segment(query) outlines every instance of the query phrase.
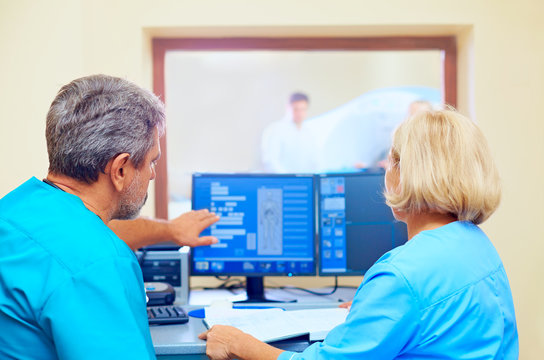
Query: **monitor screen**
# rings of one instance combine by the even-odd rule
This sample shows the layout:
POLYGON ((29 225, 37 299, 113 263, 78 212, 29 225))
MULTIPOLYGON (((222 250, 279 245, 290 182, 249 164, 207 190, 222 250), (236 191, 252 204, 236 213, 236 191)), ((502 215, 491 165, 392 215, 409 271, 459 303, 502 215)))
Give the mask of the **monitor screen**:
POLYGON ((390 209, 386 204, 383 194, 384 186, 384 172, 380 170, 357 173, 319 175, 317 183, 319 196, 319 246, 320 258, 319 275, 363 275, 383 254, 407 241, 407 232, 406 225, 395 220, 390 209))
POLYGON ((218 243, 210 246, 194 248, 192 252, 192 275, 233 275, 256 276, 283 275, 315 275, 316 269, 314 175, 227 174, 208 174, 200 173, 193 175, 193 209, 208 209, 220 215, 220 221, 205 231, 201 235, 212 235, 220 239, 218 243))

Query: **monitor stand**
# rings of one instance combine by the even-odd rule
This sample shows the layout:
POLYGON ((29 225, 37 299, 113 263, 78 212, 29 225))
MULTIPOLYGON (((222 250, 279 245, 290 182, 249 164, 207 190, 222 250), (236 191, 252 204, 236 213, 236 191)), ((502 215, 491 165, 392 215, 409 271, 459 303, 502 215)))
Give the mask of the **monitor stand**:
POLYGON ((290 300, 275 300, 266 298, 264 292, 264 286, 263 277, 259 276, 247 276, 246 279, 246 290, 247 298, 246 300, 236 301, 233 303, 265 303, 288 302, 296 302, 296 299, 290 300))

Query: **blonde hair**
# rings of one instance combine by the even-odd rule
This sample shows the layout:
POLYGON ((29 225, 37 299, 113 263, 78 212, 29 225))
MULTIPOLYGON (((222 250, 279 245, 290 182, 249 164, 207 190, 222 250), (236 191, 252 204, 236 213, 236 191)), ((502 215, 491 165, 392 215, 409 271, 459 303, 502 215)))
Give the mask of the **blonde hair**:
POLYGON ((386 191, 385 195, 388 205, 396 210, 414 214, 428 212, 451 214, 459 220, 464 220, 479 224, 485 221, 496 209, 500 202, 501 192, 500 179, 486 140, 478 126, 469 119, 452 110, 419 112, 402 123, 394 132, 390 154, 390 167, 399 172, 399 183, 395 190, 386 191))

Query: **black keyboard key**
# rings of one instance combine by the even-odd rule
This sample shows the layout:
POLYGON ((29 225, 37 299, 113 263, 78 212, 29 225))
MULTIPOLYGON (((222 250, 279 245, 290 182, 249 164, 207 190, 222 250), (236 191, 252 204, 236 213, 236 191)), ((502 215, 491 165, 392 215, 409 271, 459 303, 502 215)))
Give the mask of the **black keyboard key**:
POLYGON ((148 320, 150 325, 169 324, 180 324, 188 322, 188 316, 182 308, 178 306, 171 305, 167 306, 153 306, 147 307, 148 313, 148 320))
POLYGON ((155 310, 155 318, 169 318, 171 317, 169 313, 166 309, 160 308, 159 308, 155 310))

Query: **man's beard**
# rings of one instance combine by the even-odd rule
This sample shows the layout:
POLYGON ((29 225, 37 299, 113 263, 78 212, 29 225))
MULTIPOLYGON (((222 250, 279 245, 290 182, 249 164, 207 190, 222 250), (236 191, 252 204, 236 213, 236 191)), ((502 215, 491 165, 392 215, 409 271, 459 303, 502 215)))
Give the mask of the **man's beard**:
POLYGON ((137 198, 137 193, 141 186, 141 176, 137 175, 133 181, 126 190, 125 194, 121 197, 117 211, 113 214, 112 219, 125 220, 133 219, 137 217, 141 209, 147 200, 148 195, 147 192, 143 200, 137 198))

